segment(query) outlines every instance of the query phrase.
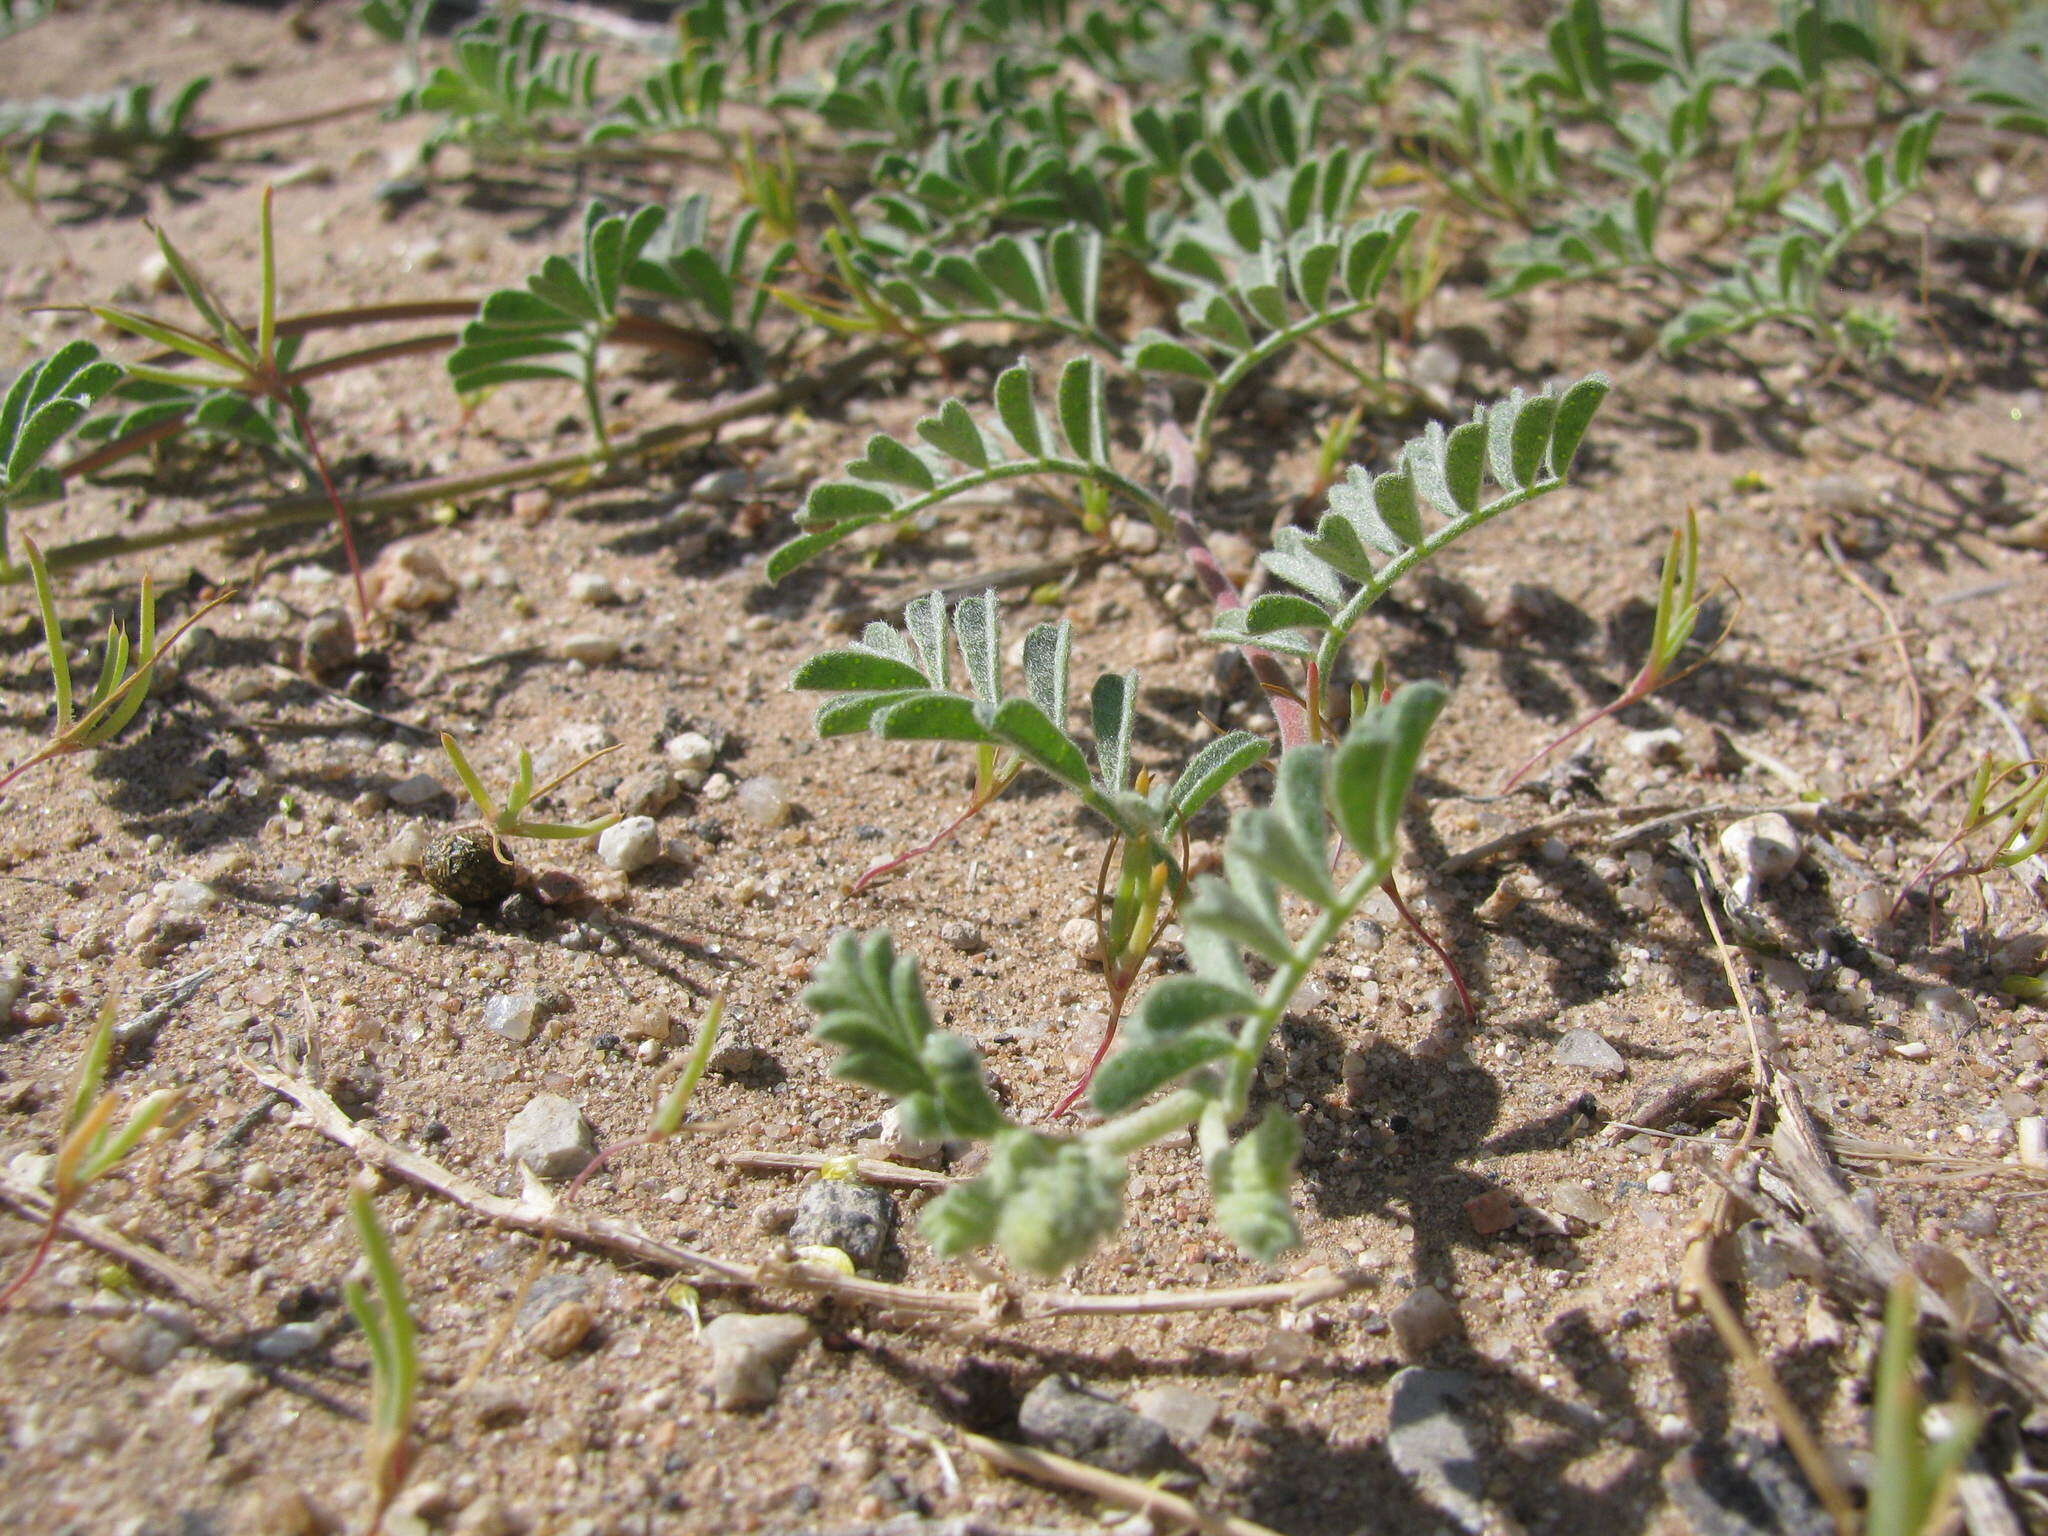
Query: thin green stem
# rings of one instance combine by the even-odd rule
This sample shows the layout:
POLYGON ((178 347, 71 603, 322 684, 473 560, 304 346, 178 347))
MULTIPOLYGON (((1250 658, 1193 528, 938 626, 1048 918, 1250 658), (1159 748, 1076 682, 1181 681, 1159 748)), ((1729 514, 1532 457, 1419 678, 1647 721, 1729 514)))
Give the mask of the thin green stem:
POLYGON ((1381 567, 1371 583, 1358 589, 1332 616, 1330 626, 1319 645, 1314 662, 1325 676, 1332 676, 1351 632, 1378 600, 1412 569, 1430 559, 1451 544, 1513 508, 1563 487, 1565 480, 1556 478, 1509 493, 1466 517, 1450 522, 1381 567))
POLYGON ((1304 318, 1265 337, 1234 359, 1204 393, 1192 434, 1197 458, 1206 463, 1211 451, 1215 418, 1223 399, 1255 369, 1310 334, 1371 309, 1378 302, 1376 294, 1304 318))
POLYGON ((1341 889, 1334 904, 1319 914, 1286 961, 1276 966, 1262 993, 1259 1008, 1241 1024, 1221 1100, 1228 1120, 1235 1121, 1247 1111, 1253 1079, 1271 1034, 1314 963, 1334 941, 1357 908, 1389 873, 1384 865, 1365 868, 1341 889))
POLYGON ((1184 1087, 1157 1102, 1140 1108, 1085 1132, 1082 1139, 1121 1156, 1127 1156, 1198 1120, 1212 1099, 1193 1087, 1184 1087))

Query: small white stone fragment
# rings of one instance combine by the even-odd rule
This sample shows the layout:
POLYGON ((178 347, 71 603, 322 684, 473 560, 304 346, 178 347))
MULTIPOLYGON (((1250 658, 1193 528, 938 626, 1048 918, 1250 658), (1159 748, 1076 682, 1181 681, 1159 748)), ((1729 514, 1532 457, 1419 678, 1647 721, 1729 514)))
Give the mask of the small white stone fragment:
POLYGON ((1633 730, 1622 739, 1623 749, 1631 755, 1651 763, 1665 763, 1677 760, 1683 745, 1683 733, 1676 728, 1633 730))
POLYGON ((733 782, 725 773, 713 773, 704 782, 700 791, 700 799, 707 803, 720 803, 732 797, 734 790, 733 782))
POLYGON ((161 899, 168 914, 178 918, 196 918, 218 906, 223 899, 221 892, 206 882, 191 878, 159 883, 155 894, 161 899))
POLYGON ((414 808, 428 803, 446 794, 446 788, 435 776, 419 772, 390 787, 387 793, 393 804, 405 808, 414 808))
POLYGON ((486 1027, 515 1043, 524 1043, 531 1038, 542 1011, 541 999, 534 992, 521 992, 491 996, 485 1003, 483 1013, 486 1027))
POLYGON ((622 1035, 651 1042, 661 1042, 670 1039, 673 1025, 669 1010, 657 1002, 630 1010, 620 1022, 619 1029, 622 1035))
POLYGON ((1720 836, 1720 847, 1738 871, 1733 895, 1738 905, 1751 905, 1761 889, 1782 879, 1796 867, 1803 852, 1803 837, 1789 819, 1780 813, 1773 812, 1742 819, 1728 826, 1720 836))
POLYGON ((455 598, 457 587, 437 555, 417 541, 403 541, 387 546, 365 574, 365 582, 374 607, 412 611, 434 608, 455 598))
POLYGON ((670 737, 664 744, 664 752, 674 767, 682 771, 707 772, 716 759, 716 748, 712 741, 700 732, 688 731, 670 737))
POLYGON ((1662 1170, 1649 1175, 1645 1182, 1645 1188, 1652 1194, 1664 1195, 1672 1193, 1676 1186, 1676 1176, 1669 1170, 1662 1170))
POLYGON ((1148 520, 1122 515, 1112 522, 1109 532, 1111 546, 1125 553, 1140 556, 1155 553, 1161 545, 1160 531, 1148 520))
POLYGON ((1100 959, 1100 938, 1096 922, 1084 917, 1076 917, 1067 921, 1060 930, 1059 943, 1064 950, 1084 960, 1095 961, 1100 959))
POLYGON ((600 573, 583 572, 572 575, 568 583, 568 593, 574 601, 591 606, 610 606, 620 602, 620 594, 610 578, 600 573))
POLYGON ((1562 1035, 1552 1049, 1552 1057, 1559 1065, 1578 1068, 1605 1078, 1621 1077, 1627 1073, 1626 1061, 1612 1044, 1597 1032, 1586 1028, 1575 1028, 1562 1035))
POLYGON ((595 1132, 578 1105, 556 1094, 539 1094, 507 1122, 503 1147, 508 1161, 522 1163, 543 1179, 566 1180, 581 1172, 596 1156, 595 1132))
POLYGON ((1168 1383, 1137 1394, 1131 1403, 1135 1411, 1163 1427, 1182 1450, 1192 1452, 1207 1435, 1221 1412, 1221 1404, 1216 1398, 1168 1383))
POLYGON ((409 824, 393 836, 380 855, 381 862, 388 868, 417 868, 423 861, 429 841, 424 830, 416 824, 409 824))
POLYGON ((1960 1036, 1977 1027, 1979 1018, 1975 1005, 1967 995, 1952 987, 1930 987, 1919 990, 1915 997, 1915 1008, 1933 1030, 1947 1035, 1960 1036))
POLYGON ((771 828, 783 826, 790 820, 794 809, 779 778, 768 775, 747 779, 738 786, 736 802, 742 814, 760 826, 771 828))
POLYGON ((1443 339, 1433 339, 1418 349, 1409 360, 1408 375, 1411 382, 1431 395, 1440 405, 1449 403, 1458 385, 1462 372, 1463 362, 1457 350, 1443 339))
POLYGON ((2015 1123, 2018 1159, 2021 1163, 2029 1167, 2048 1168, 2048 1118, 2040 1115, 2030 1115, 2019 1118, 2015 1123))
POLYGON ((598 839, 598 853, 601 861, 610 868, 629 874, 636 872, 654 863, 661 855, 661 840, 657 824, 651 816, 630 816, 607 828, 598 839))
POLYGON ((563 637, 557 644, 558 654, 566 660, 579 662, 587 666, 600 666, 609 664, 619 657, 622 647, 617 637, 592 632, 576 632, 563 637))

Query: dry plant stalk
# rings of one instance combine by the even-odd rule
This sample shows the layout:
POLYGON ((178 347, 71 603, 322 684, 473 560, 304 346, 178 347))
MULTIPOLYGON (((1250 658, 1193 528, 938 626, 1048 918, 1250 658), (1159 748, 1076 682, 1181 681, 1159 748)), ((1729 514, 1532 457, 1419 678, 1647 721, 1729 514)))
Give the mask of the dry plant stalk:
POLYGON ((992 1322, 1007 1317, 1030 1319, 1070 1316, 1127 1316, 1200 1311, 1301 1308, 1344 1295, 1365 1282, 1355 1271, 1316 1270, 1291 1282, 1231 1288, 1148 1292, 1131 1295, 1075 1293, 1061 1290, 1006 1293, 995 1285, 973 1292, 926 1289, 849 1276, 806 1263, 773 1260, 756 1263, 721 1258, 657 1239, 631 1222, 534 1205, 494 1194, 436 1162, 388 1141, 351 1121, 326 1092, 309 1082, 242 1058, 237 1064, 258 1082, 299 1105, 312 1129, 354 1153, 366 1166, 433 1192, 494 1225, 605 1251, 662 1269, 687 1273, 699 1283, 748 1290, 782 1288, 830 1296, 837 1300, 913 1318, 992 1322))
POLYGON ((1117 1474, 1049 1452, 1020 1446, 970 1433, 962 1433, 965 1446, 991 1465, 1013 1474, 1087 1494, 1117 1506, 1150 1516, 1156 1529, 1201 1532, 1205 1536, 1278 1536, 1270 1528, 1242 1518, 1209 1511, 1188 1499, 1137 1479, 1117 1474))

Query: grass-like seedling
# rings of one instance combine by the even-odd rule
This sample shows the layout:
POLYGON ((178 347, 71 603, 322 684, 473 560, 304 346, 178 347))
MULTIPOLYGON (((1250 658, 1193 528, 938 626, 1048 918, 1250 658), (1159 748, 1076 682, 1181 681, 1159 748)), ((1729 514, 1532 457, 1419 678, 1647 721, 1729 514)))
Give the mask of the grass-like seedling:
POLYGON ((412 1430, 419 1376, 415 1328, 403 1279, 369 1192, 358 1186, 350 1192, 350 1211, 371 1281, 368 1287, 353 1275, 344 1282, 344 1297, 371 1350, 372 1398, 365 1452, 373 1503, 364 1536, 378 1536, 388 1510, 408 1475, 412 1460, 412 1430))
MULTIPOLYGON (((1944 845, 1903 886, 1893 911, 1923 879, 1933 887, 1952 880, 1977 880, 1996 871, 2016 869, 2039 857, 2048 846, 2048 761, 2036 759, 2001 764, 1987 754, 1972 775, 1960 824, 1944 845), (1938 869, 1945 859, 1988 831, 1994 835, 1988 853, 1967 856, 1949 870, 1938 869)), ((2029 997, 2028 979, 2021 976, 2006 984, 2019 995, 2029 997)))
POLYGON ((126 729, 146 701, 158 662, 204 615, 233 595, 230 591, 217 594, 187 616, 160 644, 157 640, 154 590, 149 576, 144 577, 139 600, 137 632, 134 642, 117 620, 109 625, 100 671, 82 711, 77 708, 68 658, 42 553, 33 541, 24 539, 52 674, 54 718, 51 740, 0 778, 0 793, 26 772, 57 757, 106 746, 126 729))
POLYGON ((268 447, 280 447, 286 440, 268 416, 274 412, 286 418, 330 504, 352 574, 361 618, 368 624, 369 606, 351 521, 309 420, 304 389, 291 376, 291 345, 281 345, 277 321, 278 287, 271 188, 264 188, 259 225, 261 272, 258 320, 254 338, 235 321, 209 285, 162 230, 150 226, 176 284, 204 323, 204 331, 112 305, 88 306, 90 312, 112 328, 157 345, 186 360, 186 366, 168 367, 154 361, 129 364, 126 373, 135 384, 179 393, 179 401, 158 401, 224 433, 268 447))
MULTIPOLYGON (((1507 778, 1500 793, 1510 793, 1538 764, 1598 723, 1640 702, 1670 682, 1704 664, 1704 657, 1684 674, 1674 674, 1673 669, 1694 636, 1704 605, 1698 590, 1699 533, 1696 511, 1688 509, 1685 525, 1674 531, 1662 566, 1648 654, 1645 662, 1616 699, 1590 714, 1538 750, 1507 778)), ((1726 638, 1727 628, 1708 648, 1708 656, 1726 638)))
POLYGON ((155 1090, 142 1098, 124 1120, 119 1120, 123 1096, 103 1087, 113 1044, 117 1002, 108 997, 88 1038, 65 1113, 62 1136, 50 1174, 51 1209, 41 1238, 22 1273, 0 1293, 0 1311, 37 1275, 52 1249, 65 1220, 98 1181, 114 1171, 150 1133, 164 1124, 181 1099, 177 1090, 155 1090))
POLYGON ((1862 1536, 1929 1536, 1944 1529, 1954 1503, 1956 1477, 1983 1427, 1983 1415, 1968 1403, 1952 1402, 1941 1408, 1939 1425, 1931 1424, 1925 1397, 1916 1380, 1918 1285, 1909 1273, 1894 1283, 1887 1298, 1883 1337, 1873 1378, 1872 1476, 1862 1536))
POLYGON ((644 1133, 601 1150, 568 1185, 562 1197, 566 1205, 603 1166, 630 1150, 662 1144, 682 1134, 690 1104, 707 1069, 721 1032, 724 1010, 724 995, 714 996, 679 1073, 657 1105, 644 1133))
POLYGON ((520 749, 516 773, 502 806, 489 792, 452 735, 444 731, 440 742, 465 789, 477 806, 494 841, 505 836, 550 840, 580 839, 604 831, 619 819, 616 813, 585 824, 547 823, 527 818, 527 808, 592 763, 618 749, 617 743, 589 754, 541 785, 535 786, 533 757, 529 750, 520 749))

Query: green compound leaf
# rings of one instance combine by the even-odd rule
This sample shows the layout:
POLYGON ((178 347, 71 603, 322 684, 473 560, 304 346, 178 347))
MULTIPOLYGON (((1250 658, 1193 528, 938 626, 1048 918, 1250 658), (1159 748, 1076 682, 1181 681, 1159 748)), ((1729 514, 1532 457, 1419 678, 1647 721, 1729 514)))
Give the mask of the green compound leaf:
POLYGON ((1397 851, 1399 822, 1426 737, 1449 694, 1434 683, 1412 683, 1402 688, 1389 703, 1371 708, 1366 718, 1349 732, 1334 754, 1328 781, 1329 811, 1345 840, 1368 868, 1391 870, 1397 851))
POLYGON ((801 999, 817 1016, 813 1034, 843 1050, 832 1069, 834 1076, 883 1091, 898 1100, 906 1128, 917 1127, 911 1134, 936 1138, 987 1138, 1007 1123, 988 1092, 977 1052, 967 1041, 935 1032, 914 959, 896 956, 890 935, 883 931, 865 937, 845 933, 836 940, 801 999))
POLYGON ((1781 208, 1788 226, 1751 242, 1745 249, 1743 264, 1666 323, 1660 338, 1666 353, 1676 354, 1706 341, 1736 335, 1771 321, 1789 322, 1841 347, 1851 340, 1841 318, 1825 300, 1824 287, 1834 268, 1853 242, 1882 223, 1891 210, 1921 187, 1931 144, 1943 118, 1940 112, 1926 112, 1904 122, 1892 144, 1875 146, 1853 168, 1831 163, 1816 176, 1807 195, 1787 198, 1781 208))
POLYGON ((1289 1198, 1293 1169, 1301 1147, 1301 1133, 1296 1121, 1277 1109, 1269 1110, 1251 1132, 1212 1161, 1209 1168, 1218 1224, 1251 1256, 1269 1262, 1300 1241, 1289 1198))
POLYGON ((1210 638, 1239 645, 1249 640, 1274 651, 1317 658, 1326 668, 1361 617, 1406 571, 1506 510, 1562 488, 1586 431, 1610 387, 1607 377, 1595 373, 1558 394, 1512 392, 1448 431, 1437 422, 1402 447, 1393 469, 1375 475, 1356 465, 1329 492, 1328 507, 1313 532, 1284 528, 1260 562, 1300 594, 1266 593, 1251 608, 1220 613, 1210 638), (1321 632, 1315 646, 1290 637, 1297 631, 1321 632), (1426 512, 1444 520, 1432 531, 1426 512))
POLYGON ((778 579, 858 526, 885 521, 899 524, 952 498, 1006 480, 1042 474, 1095 483, 1157 509, 1157 497, 1118 474, 1111 465, 1102 366, 1091 358, 1076 358, 1065 367, 1058 385, 1058 412, 1067 452, 1053 450, 1033 389, 1029 368, 1021 363, 1000 374, 994 388, 996 420, 1018 450, 1015 457, 1003 452, 993 431, 982 426, 959 401, 945 401, 937 413, 918 422, 914 430, 923 450, 882 434, 870 439, 863 457, 845 466, 843 476, 812 487, 798 521, 814 536, 840 525, 836 538, 801 540, 778 549, 769 562, 771 579, 778 579))

